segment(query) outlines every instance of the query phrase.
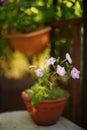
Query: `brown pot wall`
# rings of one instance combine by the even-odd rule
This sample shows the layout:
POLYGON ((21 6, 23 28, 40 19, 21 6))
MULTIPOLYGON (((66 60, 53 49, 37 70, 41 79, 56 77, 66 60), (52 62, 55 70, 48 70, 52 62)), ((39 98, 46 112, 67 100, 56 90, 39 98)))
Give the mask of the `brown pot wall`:
POLYGON ((23 33, 10 35, 9 34, 8 38, 11 44, 14 48, 14 49, 19 50, 19 51, 28 55, 34 55, 40 53, 42 51, 46 48, 48 44, 50 39, 50 35, 51 27, 47 26, 49 27, 42 28, 44 29, 37 30, 37 31, 26 34, 21 34, 23 33))
POLYGON ((62 98, 54 100, 45 100, 41 101, 38 105, 34 106, 31 105, 30 100, 29 94, 23 91, 22 93, 22 97, 26 105, 28 111, 31 117, 34 121, 36 124, 46 126, 55 124, 58 120, 61 115, 63 114, 63 110, 64 110, 66 104, 67 98, 63 97, 65 98, 62 98))

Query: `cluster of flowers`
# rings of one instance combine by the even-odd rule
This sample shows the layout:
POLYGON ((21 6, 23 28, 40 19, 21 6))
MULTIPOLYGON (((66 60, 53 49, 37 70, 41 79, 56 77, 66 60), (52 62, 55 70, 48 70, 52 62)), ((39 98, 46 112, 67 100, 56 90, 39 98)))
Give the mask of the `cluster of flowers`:
MULTIPOLYGON (((53 57, 50 58, 45 61, 45 65, 48 66, 52 65, 55 69, 56 74, 61 77, 62 77, 68 74, 69 77, 69 75, 74 79, 79 79, 80 75, 80 71, 74 67, 71 67, 71 69, 67 68, 69 69, 66 71, 65 67, 62 66, 62 64, 66 62, 67 60, 69 64, 72 64, 72 60, 69 53, 66 53, 66 58, 63 62, 62 60, 60 64, 58 62, 58 58, 57 60, 53 57), (56 68, 54 66, 55 63, 57 63, 56 68), (67 73, 68 70, 70 72, 67 73)), ((35 73, 37 77, 43 77, 45 73, 44 68, 40 68, 39 66, 39 68, 35 70, 35 73)), ((53 75, 55 74, 54 72, 53 75)))
POLYGON ((40 67, 36 68, 36 66, 32 66, 35 67, 34 70, 35 76, 37 77, 37 81, 36 84, 35 84, 29 89, 26 91, 29 92, 31 95, 32 93, 32 98, 31 103, 34 105, 39 104, 37 103, 43 99, 55 99, 67 96, 62 88, 64 83, 66 84, 69 79, 71 78, 75 79, 79 79, 80 77, 80 71, 74 67, 73 68, 72 61, 72 60, 69 53, 66 53, 65 59, 63 60, 59 59, 61 58, 59 56, 56 60, 54 57, 49 58, 45 60, 44 67, 40 67))

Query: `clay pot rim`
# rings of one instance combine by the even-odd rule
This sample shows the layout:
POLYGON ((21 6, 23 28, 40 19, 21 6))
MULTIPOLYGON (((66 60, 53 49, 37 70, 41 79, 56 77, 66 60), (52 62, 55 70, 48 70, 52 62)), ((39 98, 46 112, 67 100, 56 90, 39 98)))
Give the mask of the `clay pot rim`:
POLYGON ((37 35, 45 33, 51 31, 52 28, 49 26, 42 28, 33 32, 27 33, 18 33, 12 34, 7 36, 7 38, 8 38, 12 37, 10 38, 14 37, 12 38, 19 37, 21 38, 26 37, 32 37, 36 35, 37 37, 37 35))
POLYGON ((54 99, 45 99, 39 102, 42 103, 40 102, 47 103, 49 102, 50 104, 53 100, 54 104, 56 102, 60 102, 68 98, 65 97, 60 97, 62 98, 54 99))
MULTIPOLYGON (((68 91, 64 90, 65 94, 65 95, 66 96, 55 99, 44 99, 39 102, 39 104, 44 103, 50 103, 55 102, 53 103, 64 101, 68 99, 69 95, 68 91)), ((27 101, 31 101, 31 97, 30 100, 28 96, 29 93, 25 91, 24 92, 23 90, 21 95, 23 99, 27 101), (24 95, 25 95, 25 96, 24 97, 24 95)))

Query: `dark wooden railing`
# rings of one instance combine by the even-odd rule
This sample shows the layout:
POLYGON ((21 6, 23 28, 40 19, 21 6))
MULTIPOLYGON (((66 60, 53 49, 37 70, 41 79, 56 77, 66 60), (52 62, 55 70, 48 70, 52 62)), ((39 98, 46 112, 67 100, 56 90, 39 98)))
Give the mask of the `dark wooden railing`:
MULTIPOLYGON (((69 19, 65 20, 55 21, 51 23, 52 29, 52 36, 56 34, 54 33, 56 28, 60 26, 63 26, 72 25, 73 36, 72 40, 73 38, 73 65, 78 68, 80 69, 80 65, 81 59, 80 54, 81 50, 80 52, 81 46, 81 30, 82 22, 82 18, 78 18, 74 19, 69 19)), ((72 121, 75 122, 76 122, 78 114, 80 102, 80 80, 73 80, 72 85, 72 121)), ((53 42, 55 41, 54 39, 51 43, 51 53, 53 56, 55 52, 54 51, 56 47, 55 43, 53 42)))

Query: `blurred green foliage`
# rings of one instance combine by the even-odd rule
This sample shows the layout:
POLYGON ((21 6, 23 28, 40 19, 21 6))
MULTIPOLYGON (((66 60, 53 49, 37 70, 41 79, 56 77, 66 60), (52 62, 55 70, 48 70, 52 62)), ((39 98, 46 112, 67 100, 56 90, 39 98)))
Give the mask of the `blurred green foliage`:
MULTIPOLYGON (((83 0, 8 0, 4 0, 6 3, 3 5, 0 0, 0 30, 3 30, 1 31, 0 32, 0 57, 6 57, 6 59, 10 57, 8 55, 8 51, 5 50, 12 50, 12 49, 8 41, 5 39, 8 33, 13 33, 17 30, 24 32, 27 31, 25 32, 29 31, 30 27, 29 29, 30 26, 32 30, 36 29, 37 27, 45 24, 49 25, 51 21, 64 19, 77 18, 82 17, 83 9, 83 0), (56 4, 54 5, 53 6, 54 1, 55 1, 56 4), (21 4, 16 4, 19 2, 21 4), (38 9, 39 11, 39 12, 37 11, 38 9), (8 6, 5 5, 7 4, 8 6), (34 7, 36 8, 31 8, 34 7), (26 30, 25 28, 26 25, 26 30), (8 47, 9 49, 7 49, 8 47), (29 3, 31 4, 28 4, 29 3)), ((55 43, 56 47, 55 50, 55 54, 56 56, 62 54, 60 55, 64 55, 66 50, 72 53, 72 27, 70 26, 67 27, 61 27, 56 29, 56 34, 54 38, 55 43)))
POLYGON ((83 10, 81 9, 83 9, 82 4, 82 0, 58 0, 57 5, 58 5, 57 8, 57 20, 62 19, 67 19, 71 18, 82 17, 83 10))
POLYGON ((55 9, 53 5, 51 4, 50 6, 38 5, 40 4, 35 1, 32 1, 22 0, 18 2, 14 1, 15 0, 11 1, 7 0, 9 1, 6 1, 5 5, 1 5, 0 8, 0 20, 1 36, 2 36, 6 34, 18 32, 23 32, 23 33, 32 31, 37 29, 37 28, 45 26, 45 24, 49 23, 50 22, 54 19, 55 19, 55 9))

